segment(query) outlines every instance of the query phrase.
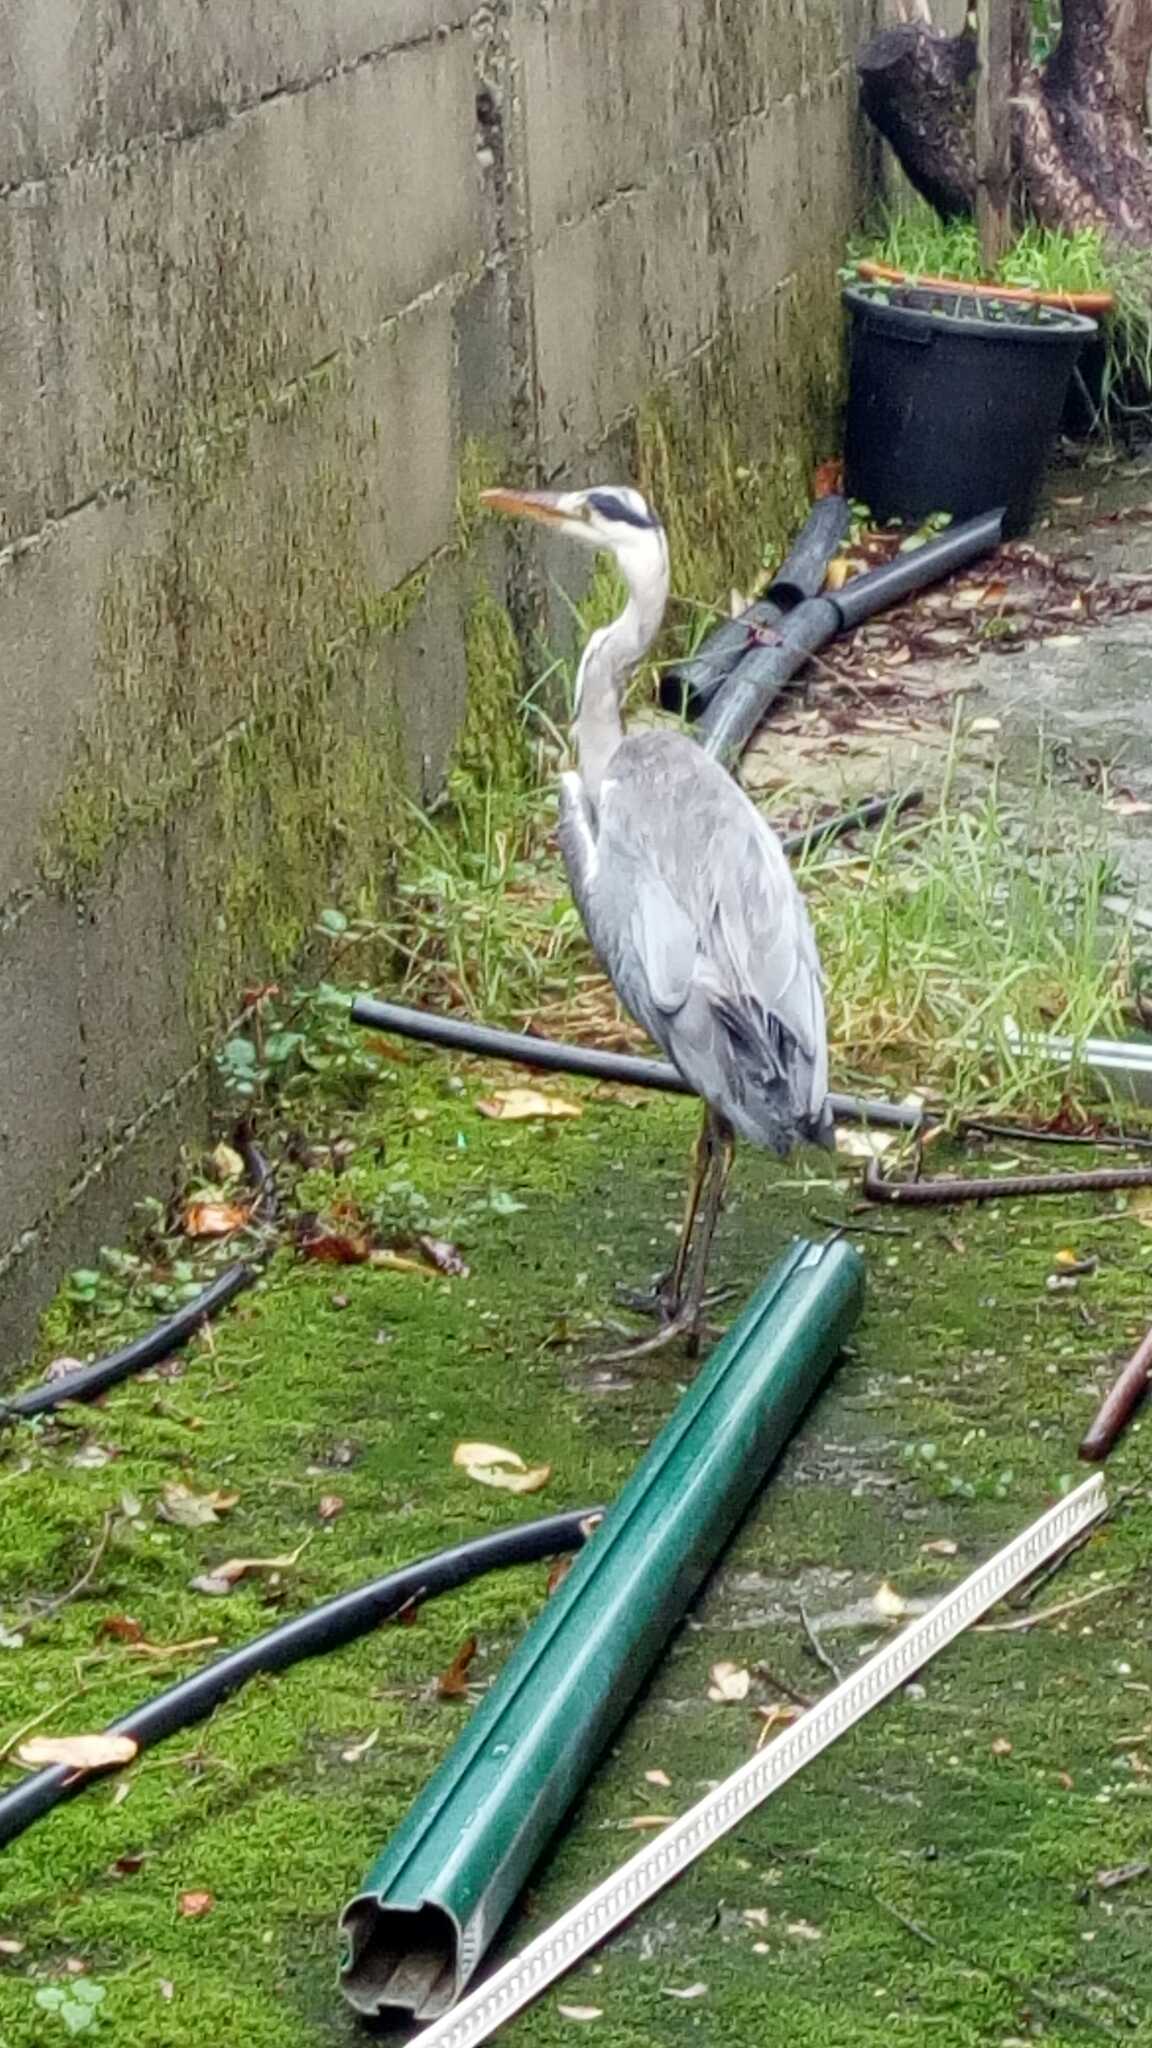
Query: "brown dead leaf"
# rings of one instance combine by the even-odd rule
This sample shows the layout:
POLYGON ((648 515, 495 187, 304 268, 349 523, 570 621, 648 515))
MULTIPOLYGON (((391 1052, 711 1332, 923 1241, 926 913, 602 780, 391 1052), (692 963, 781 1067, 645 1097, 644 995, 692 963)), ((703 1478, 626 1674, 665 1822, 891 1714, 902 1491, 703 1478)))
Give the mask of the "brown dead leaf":
POLYGON ((208 1573, 193 1578, 190 1582, 191 1589, 213 1595, 223 1595, 228 1593, 247 1576, 258 1573, 283 1571, 294 1567, 310 1539, 306 1540, 291 1553, 267 1558, 233 1558, 214 1568, 208 1573))
POLYGON ((1139 799, 1134 796, 1121 794, 1106 802, 1103 807, 1107 813, 1124 817, 1146 815, 1152 813, 1152 802, 1139 799))
POLYGON ((448 1241, 421 1234, 415 1241, 430 1265, 440 1272, 452 1277, 467 1278, 470 1272, 469 1267, 455 1246, 448 1241))
POLYGON ((665 1788, 670 1788, 672 1781, 666 1773, 658 1768, 644 1772, 645 1782, 665 1788))
POLYGON ((192 1890, 181 1893, 179 1900, 179 1910, 182 1917, 196 1919, 204 1917, 212 1911, 216 1902, 213 1895, 209 1891, 192 1890))
POLYGON ((145 1851, 120 1855, 109 1868, 108 1874, 116 1879, 137 1874, 147 1859, 145 1851))
POLYGON ((371 1233, 366 1229, 340 1228, 324 1223, 316 1217, 301 1218, 295 1233, 296 1248, 300 1256, 320 1262, 341 1265, 365 1264, 372 1255, 371 1233))
POLYGON ((671 1824, 677 1816, 665 1814, 646 1814, 629 1817, 619 1824, 624 1831, 637 1831, 659 1829, 671 1824))
POLYGON ((21 1762, 38 1767, 58 1764, 69 1766, 81 1772, 129 1763, 138 1753, 139 1743, 132 1736, 102 1733, 72 1737, 34 1737, 19 1745, 16 1754, 21 1762))
POLYGON ((238 1504, 240 1495, 217 1489, 208 1494, 198 1495, 182 1483, 172 1482, 165 1486, 155 1513, 159 1519, 185 1529, 195 1529, 215 1524, 238 1504))
POLYGON ((344 1510, 346 1503, 342 1497, 334 1494, 329 1494, 322 1497, 318 1504, 317 1512, 320 1520, 327 1523, 335 1520, 344 1510))
POLYGON ((25 1952, 25 1942, 12 1938, 0 1938, 0 1956, 15 1957, 25 1952))
POLYGON ((712 1665, 709 1674, 711 1681, 708 1691, 709 1700, 719 1703, 739 1703, 747 1698, 751 1682, 751 1676, 748 1669, 726 1660, 712 1665))
POLYGON ((546 1597, 551 1597, 564 1581, 572 1567, 573 1557, 563 1557, 554 1561, 549 1571, 546 1586, 546 1597))
POLYGON ((583 1114, 580 1106, 564 1098, 529 1088, 520 1087, 495 1092, 489 1097, 478 1100, 475 1106, 482 1115, 494 1120, 513 1121, 548 1119, 578 1118, 583 1114))
POLYGON ((991 1753, 998 1757, 1005 1757, 1012 1754, 1013 1746, 1011 1742, 1003 1737, 996 1737, 991 1744, 991 1753))
POLYGON ((551 1466, 528 1468, 518 1453, 491 1444, 466 1442, 457 1445, 453 1453, 453 1464, 479 1483, 517 1494, 539 1491, 551 1476, 551 1466))
POLYGON ((683 1988, 663 1987, 663 1994, 686 2002, 696 2000, 707 1995, 707 1985, 702 1982, 697 1982, 683 1988))
POLYGON ((588 2005, 573 2005, 561 2004, 557 2006, 557 2011, 560 2016, 578 2022, 592 2022, 603 2016, 603 2009, 588 2005))
POLYGON ((97 1630, 97 1638, 108 1638, 132 1644, 139 1644, 143 1639, 143 1630, 141 1624, 133 1618, 122 1615, 115 1615, 104 1618, 97 1630))
POLYGON ((958 1544, 951 1539, 942 1538, 925 1541, 920 1547, 922 1553, 952 1558, 958 1554, 958 1544))
POLYGON ((468 1671, 477 1654, 479 1640, 472 1635, 462 1645, 447 1667, 439 1676, 436 1682, 436 1690, 439 1698, 468 1698, 468 1671))
POLYGON ((186 1235, 195 1238, 214 1238, 223 1237, 244 1226, 248 1220, 248 1211, 238 1204, 220 1200, 205 1199, 189 1202, 184 1211, 183 1228, 186 1235))

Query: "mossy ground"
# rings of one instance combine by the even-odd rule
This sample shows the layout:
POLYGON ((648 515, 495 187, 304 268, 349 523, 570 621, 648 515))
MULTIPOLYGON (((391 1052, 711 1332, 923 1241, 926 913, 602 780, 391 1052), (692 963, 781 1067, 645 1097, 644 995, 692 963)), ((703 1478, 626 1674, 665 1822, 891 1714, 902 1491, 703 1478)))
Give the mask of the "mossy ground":
MULTIPOLYGON (((414 1186, 465 1249, 472 1276, 454 1280, 302 1263, 287 1252, 178 1372, 118 1389, 102 1409, 8 1439, 0 1479, 0 1609, 10 1630, 33 1597, 59 1595, 79 1578, 102 1521, 128 1494, 141 1503, 84 1592, 0 1654, 0 1742, 43 1709, 52 1732, 95 1729, 205 1654, 154 1664, 98 1632, 107 1616, 132 1615, 153 1643, 245 1639, 269 1624, 258 1579, 220 1600, 189 1590, 190 1579, 230 1556, 274 1557, 312 1539, 284 1580, 283 1611, 294 1611, 429 1549, 517 1517, 610 1497, 674 1403, 686 1365, 672 1356, 600 1384, 565 1333, 610 1305, 611 1276, 646 1277, 661 1261, 677 1213, 694 1107, 561 1085, 584 1109, 579 1121, 503 1126, 476 1113, 493 1073, 414 1053, 353 1124, 359 1152, 336 1191, 403 1209, 414 1186), (460 1437, 503 1442, 554 1469, 546 1492, 519 1500, 485 1490, 451 1467, 460 1437), (173 1481, 240 1495, 221 1526, 189 1533, 154 1519, 160 1488, 173 1481), (96 1469, 73 1462, 86 1442, 118 1453, 96 1469), (317 1505, 335 1492, 346 1507, 325 1525, 317 1505)), ((1152 1881, 1102 1891, 1094 1873, 1147 1857, 1152 1786, 1148 1459, 1134 1430, 1115 1457, 1110 1485, 1140 1488, 1034 1605, 1115 1587, 1067 1616, 1018 1633, 970 1636, 776 1798, 582 1971, 506 2031, 537 2048, 585 2037, 619 2048, 787 2039, 798 2048, 1152 2039, 1152 1881), (563 2003, 602 2009, 587 2025, 561 2015, 563 2003)), ((628 1820, 681 1808, 750 1753, 769 1680, 740 1707, 709 1703, 707 1669, 718 1657, 763 1664, 806 1692, 829 1682, 806 1647, 797 1602, 843 1667, 883 1632, 870 1598, 886 1579, 908 1600, 932 1594, 1032 1518, 1075 1466, 1074 1446, 1098 1390, 1146 1318, 1150 1234, 1138 1214, 1083 1200, 914 1219, 908 1235, 865 1235, 871 1294, 856 1344, 579 1808, 511 1933, 518 1942, 644 1841, 628 1820), (1101 1260, 1075 1293, 1046 1289, 1054 1252, 1068 1244, 1101 1260), (955 1559, 922 1548, 941 1537, 958 1544, 955 1559)), ((475 1676, 488 1682, 545 1595, 543 1569, 493 1578, 343 1652, 247 1690, 212 1719, 46 1819, 4 1852, 0 1937, 25 1944, 0 1973, 0 2042, 42 2048, 66 2032, 34 1999, 76 1957, 107 1991, 98 2032, 121 2048, 308 2048, 360 2038, 335 1989, 335 1915, 463 1722, 465 1706, 431 1696, 430 1683, 470 1633, 481 1638, 475 1676), (211 1892, 213 1910, 196 1920, 180 1911, 185 1891, 211 1892)), ((718 1248, 718 1274, 746 1292, 795 1228, 816 1235, 852 1201, 851 1180, 744 1156, 718 1248)), ((334 1189, 314 1175, 299 1193, 310 1207, 334 1189)), ((71 1339, 102 1350, 112 1324, 71 1339)))

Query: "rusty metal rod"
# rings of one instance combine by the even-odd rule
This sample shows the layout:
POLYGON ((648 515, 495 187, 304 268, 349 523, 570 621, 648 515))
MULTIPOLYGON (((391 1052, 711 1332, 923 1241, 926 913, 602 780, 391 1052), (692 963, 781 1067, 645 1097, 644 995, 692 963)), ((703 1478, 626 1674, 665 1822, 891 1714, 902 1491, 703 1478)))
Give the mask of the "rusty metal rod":
POLYGON ((876 1162, 869 1162, 863 1175, 862 1192, 870 1202, 916 1206, 947 1206, 974 1202, 1100 1192, 1152 1186, 1152 1167, 1108 1168, 1069 1173, 961 1178, 950 1176, 933 1179, 887 1180, 876 1162))
POLYGON ((1100 1463, 1110 1454, 1123 1430, 1146 1394, 1152 1379, 1152 1327, 1123 1368, 1103 1402, 1079 1446, 1078 1455, 1085 1462, 1100 1463))

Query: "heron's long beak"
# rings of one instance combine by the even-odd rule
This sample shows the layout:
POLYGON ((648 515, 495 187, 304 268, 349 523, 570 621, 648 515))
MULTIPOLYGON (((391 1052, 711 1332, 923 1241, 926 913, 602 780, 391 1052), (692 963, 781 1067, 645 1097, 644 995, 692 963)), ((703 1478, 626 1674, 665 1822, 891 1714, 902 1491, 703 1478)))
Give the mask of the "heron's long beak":
POLYGON ((550 526, 563 526, 571 516, 571 512, 563 510, 563 495, 553 491, 494 488, 480 492, 480 502, 492 511, 507 517, 530 519, 537 523, 550 526))

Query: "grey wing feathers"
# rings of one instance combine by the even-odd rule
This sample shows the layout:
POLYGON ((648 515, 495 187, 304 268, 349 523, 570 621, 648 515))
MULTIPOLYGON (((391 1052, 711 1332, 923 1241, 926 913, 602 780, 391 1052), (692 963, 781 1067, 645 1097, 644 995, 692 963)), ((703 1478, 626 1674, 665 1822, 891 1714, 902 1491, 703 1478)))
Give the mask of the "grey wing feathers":
POLYGON ((798 1137, 827 1140, 827 1055, 821 972, 807 913, 777 839, 726 771, 680 735, 646 734, 626 739, 615 753, 599 794, 595 873, 585 879, 581 905, 594 944, 626 1005, 674 1061, 686 1080, 748 1139, 783 1153, 798 1137))

